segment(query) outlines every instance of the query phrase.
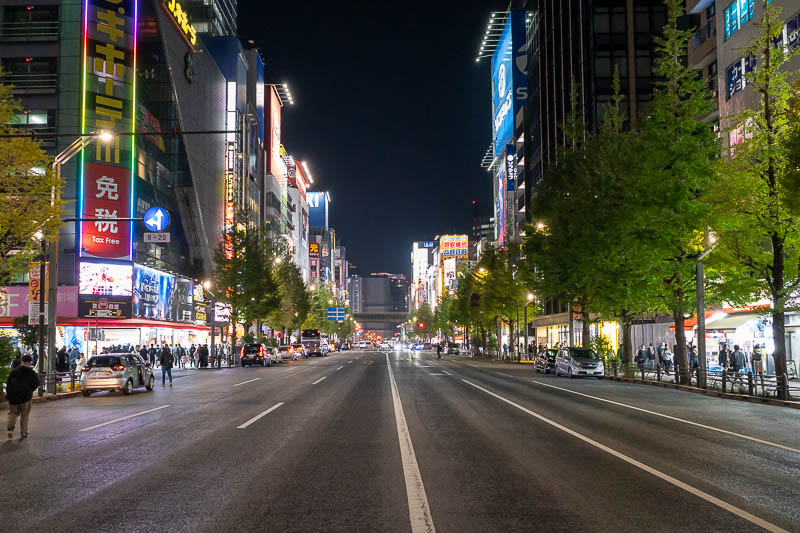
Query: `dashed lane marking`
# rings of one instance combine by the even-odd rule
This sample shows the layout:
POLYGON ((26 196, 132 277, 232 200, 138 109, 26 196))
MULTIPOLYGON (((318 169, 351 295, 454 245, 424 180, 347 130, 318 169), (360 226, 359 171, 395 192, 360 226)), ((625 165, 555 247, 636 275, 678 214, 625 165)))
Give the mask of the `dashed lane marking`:
POLYGON ((246 422, 237 427, 237 429, 244 429, 268 414, 274 411, 283 405, 284 405, 284 402, 279 402, 268 409, 257 415, 246 422))
POLYGON ((319 379, 313 382, 312 385, 315 385, 321 382, 326 379, 327 376, 324 376, 319 379))
POLYGON ((342 365, 335 369, 337 371, 341 370, 341 369, 345 367, 342 365))
POLYGON ((133 414, 116 419, 92 426, 79 430, 81 432, 87 431, 115 423, 126 420, 156 411, 169 407, 171 405, 167 404, 158 407, 141 412, 133 414))
POLYGON ((259 377, 257 378, 256 378, 239 383, 236 384, 232 386, 234 387, 237 387, 244 384, 256 381, 262 379, 259 377))
POLYGON ((547 418, 489 390, 462 378, 463 382, 532 416, 543 422, 587 443, 631 465, 655 476, 683 490, 744 519, 768 531, 779 533, 788 533, 788 531, 709 494, 620 452, 602 444, 578 432, 547 418))

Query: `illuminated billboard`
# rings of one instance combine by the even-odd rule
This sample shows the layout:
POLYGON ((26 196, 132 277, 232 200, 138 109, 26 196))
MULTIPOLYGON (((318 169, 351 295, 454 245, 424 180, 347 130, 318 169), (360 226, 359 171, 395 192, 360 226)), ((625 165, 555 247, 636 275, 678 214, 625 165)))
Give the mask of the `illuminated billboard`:
MULTIPOLYGON (((135 92, 138 0, 83 0, 81 115, 81 133, 86 134, 101 130, 120 133, 134 131, 136 105, 135 92)), ((116 136, 109 142, 96 141, 93 146, 82 150, 78 167, 78 212, 81 217, 90 219, 79 224, 79 252, 81 257, 123 260, 132 260, 132 222, 115 220, 133 217, 133 177, 135 146, 135 135, 116 136)))
POLYGON ((287 167, 280 153, 281 147, 281 102, 275 87, 269 86, 269 132, 268 136, 269 142, 268 170, 270 174, 276 178, 280 183, 284 184, 287 173, 287 167))
POLYGON ((495 232, 498 245, 503 248, 505 242, 505 200, 506 192, 505 165, 498 165, 497 178, 495 188, 495 232))
POLYGON ((133 283, 133 315, 137 317, 184 322, 190 322, 192 318, 193 283, 189 280, 177 277, 170 274, 140 265, 135 265, 133 283))
POLYGON ((308 179, 301 163, 296 162, 290 166, 288 170, 288 186, 298 189, 304 199, 306 199, 308 179))
POLYGON ((468 235, 443 235, 440 239, 440 255, 443 257, 468 257, 468 235))
POLYGON ((511 9, 506 18, 496 49, 492 58, 492 128, 495 153, 499 155, 508 143, 514 140, 516 114, 528 103, 527 54, 527 44, 525 26, 525 9, 511 9))
POLYGON ((81 262, 79 270, 79 294, 85 295, 126 296, 132 296, 132 287, 133 269, 132 265, 116 264, 106 264, 81 262))

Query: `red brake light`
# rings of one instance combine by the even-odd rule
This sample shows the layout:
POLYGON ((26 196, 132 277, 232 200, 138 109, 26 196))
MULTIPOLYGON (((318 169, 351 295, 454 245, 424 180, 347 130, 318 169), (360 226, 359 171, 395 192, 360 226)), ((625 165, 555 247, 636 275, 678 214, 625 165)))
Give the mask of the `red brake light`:
POLYGON ((121 371, 125 369, 125 366, 120 364, 119 365, 115 365, 111 366, 111 369, 115 371, 121 371))
POLYGON ((245 354, 245 348, 246 347, 242 346, 240 354, 240 356, 244 356, 245 354))
POLYGON ((259 355, 263 355, 263 346, 260 346, 259 349, 259 355))

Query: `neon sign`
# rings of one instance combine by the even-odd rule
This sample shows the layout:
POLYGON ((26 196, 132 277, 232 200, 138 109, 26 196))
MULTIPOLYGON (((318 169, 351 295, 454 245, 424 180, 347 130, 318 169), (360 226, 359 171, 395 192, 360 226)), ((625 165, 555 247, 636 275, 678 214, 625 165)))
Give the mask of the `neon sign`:
MULTIPOLYGON (((134 131, 136 103, 136 59, 138 0, 84 0, 83 63, 81 105, 81 131, 84 135, 100 130, 119 133, 134 131)), ((133 217, 133 178, 135 150, 135 136, 116 136, 108 143, 96 141, 94 149, 82 149, 79 167, 79 213, 82 218, 99 219, 80 223, 79 232, 80 257, 125 260, 132 260, 132 222, 116 220, 133 217)))
POLYGON ((167 12, 171 15, 176 26, 182 32, 184 37, 193 48, 197 41, 197 32, 195 27, 189 22, 187 13, 182 7, 180 3, 175 0, 163 0, 163 3, 166 8, 167 12))

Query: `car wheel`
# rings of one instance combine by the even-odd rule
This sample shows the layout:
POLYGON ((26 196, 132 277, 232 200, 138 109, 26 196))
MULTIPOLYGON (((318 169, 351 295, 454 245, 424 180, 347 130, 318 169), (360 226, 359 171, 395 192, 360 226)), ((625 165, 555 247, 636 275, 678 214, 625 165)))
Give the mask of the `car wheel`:
POLYGON ((147 385, 146 386, 146 390, 148 391, 152 391, 154 388, 154 377, 151 375, 147 385))
POLYGON ((132 393, 132 380, 129 379, 126 383, 122 390, 123 394, 126 395, 131 395, 132 393))
POLYGON ((84 397, 88 397, 91 396, 92 392, 93 391, 85 390, 81 392, 84 397))

